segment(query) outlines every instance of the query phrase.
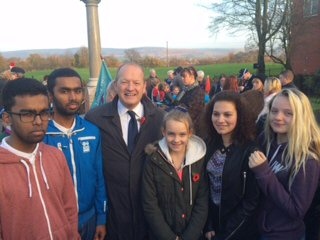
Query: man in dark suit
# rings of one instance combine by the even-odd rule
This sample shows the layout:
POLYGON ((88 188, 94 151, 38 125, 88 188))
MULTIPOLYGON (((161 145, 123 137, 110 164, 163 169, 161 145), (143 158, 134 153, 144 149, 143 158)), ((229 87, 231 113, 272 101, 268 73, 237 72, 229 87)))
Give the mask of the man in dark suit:
POLYGON ((146 155, 144 151, 146 144, 153 142, 161 138, 161 127, 163 116, 163 112, 159 109, 155 107, 145 94, 146 88, 146 84, 142 67, 134 63, 126 63, 119 68, 115 79, 116 83, 117 95, 113 101, 104 105, 93 109, 86 114, 86 119, 90 121, 99 127, 101 131, 102 141, 102 148, 104 160, 104 171, 107 189, 109 195, 110 205, 109 215, 107 223, 107 240, 140 240, 147 239, 147 232, 141 204, 140 190, 142 170, 146 155), (133 150, 127 146, 132 144, 130 137, 131 122, 132 118, 132 110, 135 116, 136 125, 138 132, 133 142, 133 150))

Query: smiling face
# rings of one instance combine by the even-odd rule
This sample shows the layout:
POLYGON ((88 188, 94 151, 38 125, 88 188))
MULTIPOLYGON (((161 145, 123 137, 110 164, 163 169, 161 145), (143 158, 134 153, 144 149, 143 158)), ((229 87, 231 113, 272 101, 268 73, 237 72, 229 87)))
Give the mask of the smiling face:
POLYGON ((187 146, 191 133, 189 127, 185 122, 182 122, 171 119, 169 119, 166 123, 164 128, 162 132, 167 142, 169 149, 170 152, 181 153, 185 153, 186 151, 187 146))
MULTIPOLYGON (((11 125, 12 133, 7 142, 13 147, 21 151, 26 152, 32 152, 37 144, 43 140, 48 125, 48 121, 41 120, 40 116, 36 116, 32 122, 22 122, 20 116, 16 114, 11 114, 5 112, 3 118, 6 125, 11 125)), ((11 108, 10 112, 17 113, 24 113, 28 112, 33 113, 40 113, 49 110, 49 104, 48 97, 44 95, 39 94, 34 96, 27 95, 23 96, 15 96, 15 105, 11 108)))
POLYGON ((219 101, 214 104, 213 109, 212 117, 211 118, 213 125, 216 130, 223 138, 227 138, 231 140, 232 133, 233 133, 236 127, 237 123, 237 111, 234 103, 233 102, 225 101, 219 101))
POLYGON ((144 74, 142 70, 142 69, 137 66, 133 65, 127 65, 122 67, 123 68, 119 70, 118 77, 116 87, 118 96, 120 101, 126 108, 131 109, 135 108, 138 105, 142 98, 146 88, 146 84, 144 80, 144 74))
POLYGON ((291 126, 292 121, 293 117, 293 112, 289 101, 287 97, 280 95, 273 100, 272 105, 270 110, 269 119, 270 125, 272 129, 276 134, 277 132, 278 143, 287 141, 287 135, 291 126))

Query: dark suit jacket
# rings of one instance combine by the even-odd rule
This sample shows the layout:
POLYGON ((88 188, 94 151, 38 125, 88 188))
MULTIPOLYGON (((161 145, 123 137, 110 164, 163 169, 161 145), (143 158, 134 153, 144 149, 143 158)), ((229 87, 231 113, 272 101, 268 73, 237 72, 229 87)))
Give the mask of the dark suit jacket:
POLYGON ((159 109, 155 107, 147 97, 143 97, 142 102, 144 109, 145 122, 141 125, 136 144, 131 156, 123 139, 120 119, 118 113, 117 106, 118 96, 112 102, 93 109, 86 114, 85 118, 99 127, 101 131, 102 145, 102 149, 104 161, 104 171, 109 200, 109 214, 107 222, 107 239, 114 240, 138 240, 147 239, 147 232, 141 202, 141 177, 146 155, 144 151, 146 144, 151 143, 161 138, 161 126, 164 113, 159 109))

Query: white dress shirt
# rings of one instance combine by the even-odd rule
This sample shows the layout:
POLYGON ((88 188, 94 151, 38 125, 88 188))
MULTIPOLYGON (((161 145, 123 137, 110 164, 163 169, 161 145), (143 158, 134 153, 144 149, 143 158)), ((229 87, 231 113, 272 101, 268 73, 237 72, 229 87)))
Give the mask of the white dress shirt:
MULTIPOLYGON (((128 128, 129 122, 131 118, 129 114, 127 113, 129 109, 128 109, 119 101, 118 100, 117 106, 121 124, 123 138, 126 144, 127 144, 128 132, 128 128)), ((140 130, 140 126, 141 126, 139 119, 144 116, 144 111, 143 106, 140 101, 140 103, 131 111, 134 111, 136 116, 137 121, 138 131, 140 130)))

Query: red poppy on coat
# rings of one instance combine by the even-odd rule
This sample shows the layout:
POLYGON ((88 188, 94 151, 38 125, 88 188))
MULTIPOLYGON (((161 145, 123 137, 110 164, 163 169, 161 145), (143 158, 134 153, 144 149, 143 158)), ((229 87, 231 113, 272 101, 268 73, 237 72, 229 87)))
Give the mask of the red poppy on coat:
POLYGON ((193 182, 199 182, 200 180, 200 174, 196 173, 197 174, 193 174, 193 179, 192 177, 193 182))
POLYGON ((146 118, 144 117, 142 117, 139 119, 140 125, 142 125, 146 122, 146 118))

